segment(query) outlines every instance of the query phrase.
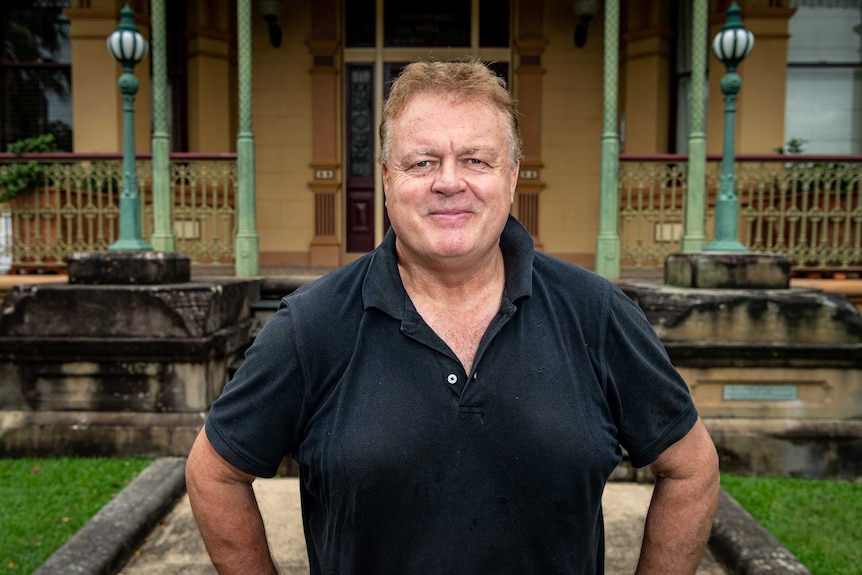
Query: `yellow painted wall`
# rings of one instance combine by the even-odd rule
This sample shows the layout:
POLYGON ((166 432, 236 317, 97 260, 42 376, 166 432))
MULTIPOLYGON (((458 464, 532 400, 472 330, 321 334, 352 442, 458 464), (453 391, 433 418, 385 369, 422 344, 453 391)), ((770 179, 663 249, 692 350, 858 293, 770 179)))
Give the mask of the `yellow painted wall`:
POLYGON ((229 43, 221 38, 199 35, 189 41, 188 84, 189 91, 188 118, 189 150, 197 152, 222 152, 230 149, 230 140, 236 138, 229 133, 230 115, 237 112, 230 108, 230 87, 228 55, 229 43))
MULTIPOLYGON (((139 89, 136 95, 134 105, 135 139, 136 153, 147 153, 151 152, 152 130, 152 92, 150 51, 148 50, 146 57, 133 69, 139 82, 139 89)), ((150 35, 148 15, 141 15, 140 20, 136 22, 139 31, 149 41, 150 35)), ((123 141, 122 126, 122 119, 120 119, 119 141, 121 150, 123 141)), ((122 74, 122 69, 118 63, 115 69, 117 78, 122 74)), ((122 112, 122 97, 118 96, 121 102, 120 107, 122 112)), ((117 94, 121 94, 117 88, 117 94)))
POLYGON ((187 34, 187 79, 188 91, 187 114, 189 150, 195 152, 221 152, 232 149, 231 141, 236 139, 236 133, 230 133, 231 120, 237 113, 236 107, 231 108, 231 69, 230 62, 231 44, 230 21, 236 17, 230 9, 229 2, 206 2, 198 0, 187 5, 188 28, 187 34))
POLYGON ((672 62, 675 14, 671 2, 644 2, 640 0, 628 0, 622 3, 622 10, 627 16, 621 19, 620 109, 625 119, 624 130, 621 130, 621 153, 663 153, 668 151, 671 102, 672 62))
POLYGON ((289 261, 289 257, 306 257, 314 232, 314 195, 307 186, 311 179, 312 113, 310 69, 313 61, 306 45, 310 28, 311 0, 294 0, 286 4, 282 23, 283 41, 280 49, 270 46, 266 24, 255 8, 253 23, 253 123, 256 154, 256 213, 262 263, 306 263, 289 261))
POLYGON ((657 35, 630 40, 627 46, 625 89, 619 94, 626 114, 626 131, 621 153, 652 153, 668 151, 669 94, 670 83, 669 68, 667 57, 667 40, 657 35))
POLYGON ((743 88, 751 97, 744 99, 744 107, 739 111, 742 118, 737 149, 738 153, 770 153, 783 146, 785 141, 784 131, 787 78, 787 50, 789 15, 793 11, 781 10, 776 13, 750 11, 744 22, 746 26, 755 36, 755 48, 744 63, 743 88))
POLYGON ((573 42, 574 21, 569 3, 545 2, 545 24, 547 45, 541 61, 545 72, 543 83, 542 158, 544 165, 542 176, 546 186, 540 196, 539 234, 544 251, 586 265, 592 265, 598 228, 600 161, 603 104, 602 79, 602 24, 600 19, 591 23, 586 46, 575 49, 573 42))
POLYGON ((73 117, 73 151, 78 152, 120 152, 122 148, 122 121, 122 102, 118 95, 118 66, 106 48, 106 39, 116 29, 117 18, 111 6, 105 6, 98 10, 65 10, 70 19, 72 61, 71 70, 73 117))

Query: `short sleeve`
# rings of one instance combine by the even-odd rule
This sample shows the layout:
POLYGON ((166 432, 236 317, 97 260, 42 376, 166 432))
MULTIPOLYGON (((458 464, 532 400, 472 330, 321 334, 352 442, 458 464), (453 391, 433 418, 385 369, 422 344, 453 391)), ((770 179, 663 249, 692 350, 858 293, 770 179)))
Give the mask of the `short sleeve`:
POLYGON ((635 467, 643 467, 655 461, 664 450, 683 437, 694 425, 698 416, 687 385, 671 362, 658 336, 639 307, 614 285, 609 294, 609 307, 604 346, 604 366, 606 377, 608 400, 617 427, 620 443, 628 452, 635 467))
POLYGON ((213 404, 206 422, 206 434, 217 453, 239 470, 260 477, 273 477, 283 457, 295 450, 301 433, 305 394, 303 371, 296 343, 290 306, 284 303, 280 310, 268 320, 246 353, 245 360, 221 395, 213 404))

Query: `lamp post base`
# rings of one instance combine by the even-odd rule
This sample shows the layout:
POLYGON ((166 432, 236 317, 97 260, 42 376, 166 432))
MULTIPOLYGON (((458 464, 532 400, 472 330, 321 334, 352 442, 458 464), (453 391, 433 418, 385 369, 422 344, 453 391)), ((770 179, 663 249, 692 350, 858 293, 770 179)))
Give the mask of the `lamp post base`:
POLYGON ((137 250, 144 251, 152 251, 153 247, 143 239, 138 238, 136 239, 119 239, 107 248, 110 251, 133 251, 137 250))
POLYGON ((703 250, 707 251, 738 252, 749 252, 750 250, 740 242, 734 239, 729 240, 716 240, 704 247, 703 250))
POLYGON ((190 281, 191 275, 190 257, 180 253, 133 250, 135 251, 88 252, 75 252, 66 260, 70 284, 106 285, 148 285, 185 283, 190 281))
POLYGON ((668 286, 699 289, 713 289, 784 290, 789 289, 791 266, 790 258, 784 254, 763 252, 714 252, 676 253, 668 255, 665 261, 665 284, 668 286))

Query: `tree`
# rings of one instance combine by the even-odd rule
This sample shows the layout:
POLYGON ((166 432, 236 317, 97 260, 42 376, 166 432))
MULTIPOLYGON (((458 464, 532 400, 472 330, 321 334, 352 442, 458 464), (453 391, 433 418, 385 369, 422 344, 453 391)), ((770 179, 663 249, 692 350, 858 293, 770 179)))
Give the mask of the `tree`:
POLYGON ((0 7, 0 144, 4 147, 11 142, 44 134, 53 134, 60 149, 71 150, 71 118, 57 118, 56 110, 69 107, 71 96, 70 67, 65 52, 69 37, 69 23, 62 11, 67 2, 55 0, 5 0, 0 7))

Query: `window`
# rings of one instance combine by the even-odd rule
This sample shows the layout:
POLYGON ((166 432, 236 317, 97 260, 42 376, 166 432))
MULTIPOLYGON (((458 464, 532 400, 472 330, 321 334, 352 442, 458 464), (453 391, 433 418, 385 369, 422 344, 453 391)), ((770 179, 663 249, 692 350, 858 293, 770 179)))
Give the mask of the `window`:
POLYGON ((797 0, 797 10, 789 24, 787 87, 785 114, 785 140, 797 139, 803 141, 803 152, 817 154, 862 154, 862 43, 862 9, 858 3, 797 0))
POLYGON ((22 139, 53 133, 58 147, 65 151, 72 151, 71 49, 69 35, 69 22, 61 10, 70 3, 60 0, 3 1, 0 7, 0 147, 4 152, 8 145, 22 139))

